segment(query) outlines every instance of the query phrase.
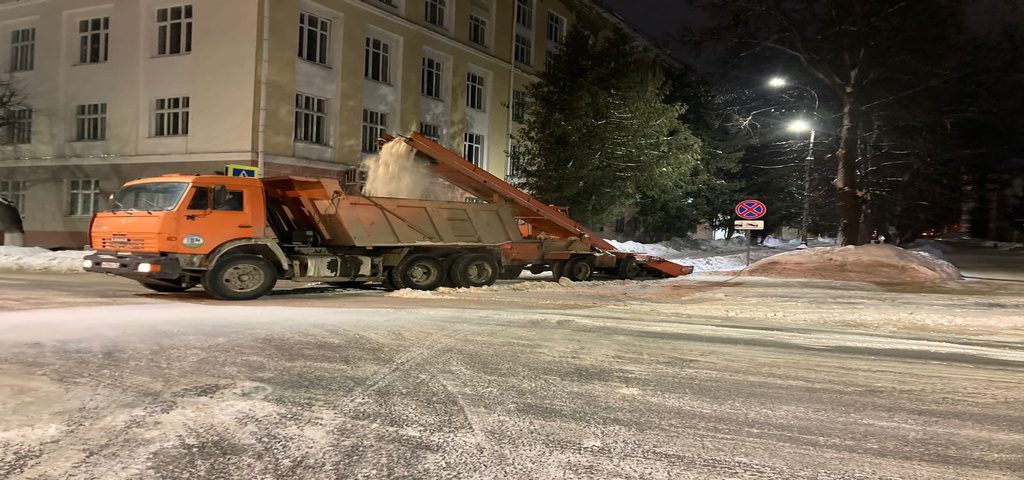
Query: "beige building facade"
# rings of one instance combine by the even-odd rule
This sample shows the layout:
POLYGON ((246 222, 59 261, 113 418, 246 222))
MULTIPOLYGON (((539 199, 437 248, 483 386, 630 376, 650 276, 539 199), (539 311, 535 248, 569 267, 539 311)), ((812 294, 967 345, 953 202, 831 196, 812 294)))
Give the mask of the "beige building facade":
POLYGON ((82 247, 92 212, 105 207, 108 196, 127 180, 167 173, 215 173, 232 164, 261 166, 265 175, 295 174, 338 177, 357 183, 361 161, 376 150, 374 140, 384 133, 401 134, 420 130, 500 177, 515 173, 509 162, 510 136, 518 127, 525 88, 541 72, 576 17, 563 1, 551 0, 22 0, 0 2, 0 65, 9 84, 24 98, 23 108, 12 110, 0 150, 0 195, 15 202, 23 214, 27 245, 82 247))

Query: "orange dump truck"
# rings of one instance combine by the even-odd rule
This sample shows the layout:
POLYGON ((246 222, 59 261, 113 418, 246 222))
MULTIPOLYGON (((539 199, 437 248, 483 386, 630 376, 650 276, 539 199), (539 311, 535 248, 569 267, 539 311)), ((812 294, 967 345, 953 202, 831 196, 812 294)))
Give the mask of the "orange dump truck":
POLYGON ((343 287, 378 281, 392 287, 430 290, 445 285, 464 287, 492 285, 499 277, 516 277, 525 267, 535 271, 552 270, 556 278, 564 275, 578 281, 590 280, 596 271, 630 279, 646 273, 662 276, 689 274, 691 269, 655 257, 619 252, 591 232, 582 228, 560 213, 492 176, 462 160, 454 164, 455 154, 417 134, 405 139, 427 160, 436 174, 489 202, 483 203, 372 197, 349 193, 336 180, 289 177, 259 179, 209 175, 169 175, 130 181, 113 197, 109 210, 95 214, 90 230, 91 243, 97 252, 84 258, 84 270, 128 277, 153 290, 164 292, 182 291, 200 285, 214 298, 233 300, 255 299, 269 292, 279 279, 329 283, 343 287), (489 191, 496 180, 501 193, 489 191))

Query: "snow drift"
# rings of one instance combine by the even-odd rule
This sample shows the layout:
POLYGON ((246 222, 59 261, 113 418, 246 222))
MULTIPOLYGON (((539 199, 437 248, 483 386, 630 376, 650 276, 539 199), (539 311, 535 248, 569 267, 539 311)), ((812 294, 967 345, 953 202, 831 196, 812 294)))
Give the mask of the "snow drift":
POLYGON ((877 245, 814 248, 782 253, 757 262, 744 271, 744 275, 775 277, 786 277, 879 283, 900 283, 933 282, 962 279, 959 270, 953 265, 925 252, 913 252, 885 244, 877 245))
POLYGON ((82 268, 83 257, 91 252, 76 250, 53 251, 37 247, 26 247, 0 246, 0 271, 29 271, 63 273, 79 273, 84 272, 82 268))

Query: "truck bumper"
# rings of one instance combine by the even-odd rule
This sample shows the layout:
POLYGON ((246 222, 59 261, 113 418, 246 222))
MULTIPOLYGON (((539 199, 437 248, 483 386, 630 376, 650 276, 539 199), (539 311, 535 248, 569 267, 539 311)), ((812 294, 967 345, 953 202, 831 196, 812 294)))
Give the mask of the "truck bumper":
POLYGON ((182 272, 181 265, 178 259, 174 257, 168 257, 152 254, 120 254, 112 252, 100 252, 84 257, 83 269, 89 272, 109 274, 133 278, 149 278, 165 280, 178 279, 182 272))

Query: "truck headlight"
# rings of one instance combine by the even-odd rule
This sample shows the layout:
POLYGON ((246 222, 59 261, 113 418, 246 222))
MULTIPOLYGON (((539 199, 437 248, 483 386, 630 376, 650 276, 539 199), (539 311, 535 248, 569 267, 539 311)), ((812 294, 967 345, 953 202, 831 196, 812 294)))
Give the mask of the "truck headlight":
POLYGON ((83 268, 87 269, 92 267, 93 265, 93 261, 91 260, 84 260, 83 263, 83 268))
POLYGON ((149 273, 153 271, 153 265, 149 263, 140 263, 137 267, 137 271, 143 273, 149 273))

